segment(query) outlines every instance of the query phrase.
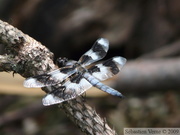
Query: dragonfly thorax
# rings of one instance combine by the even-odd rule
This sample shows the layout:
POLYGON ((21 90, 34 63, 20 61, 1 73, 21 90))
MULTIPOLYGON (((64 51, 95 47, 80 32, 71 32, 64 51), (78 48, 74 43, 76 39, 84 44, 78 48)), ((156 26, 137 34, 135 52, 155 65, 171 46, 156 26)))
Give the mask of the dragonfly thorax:
POLYGON ((76 71, 77 72, 83 74, 88 71, 87 70, 84 66, 81 66, 83 65, 77 62, 74 64, 76 71))

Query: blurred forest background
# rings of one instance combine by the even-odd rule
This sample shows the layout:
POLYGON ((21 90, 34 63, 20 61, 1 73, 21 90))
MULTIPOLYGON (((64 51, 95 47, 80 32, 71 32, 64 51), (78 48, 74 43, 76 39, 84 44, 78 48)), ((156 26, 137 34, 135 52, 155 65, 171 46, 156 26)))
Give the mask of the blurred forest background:
MULTIPOLYGON (((46 46, 54 53, 55 59, 59 57, 65 57, 76 60, 85 52, 86 52, 99 37, 107 38, 110 42, 110 48, 106 58, 118 55, 127 58, 128 62, 118 76, 106 82, 106 83, 122 92, 127 98, 121 100, 105 93, 99 93, 99 90, 92 90, 91 94, 86 93, 86 99, 89 104, 96 109, 101 116, 106 118, 112 127, 121 135, 124 127, 180 127, 180 106, 179 108, 180 98, 179 94, 180 86, 180 0, 113 0, 109 1, 101 0, 94 1, 80 0, 0 0, 0 19, 9 23, 21 30, 46 46)), ((22 87, 23 79, 16 76, 13 78, 11 73, 8 78, 6 74, 0 73, 1 82, 0 83, 0 134, 3 135, 59 135, 57 134, 66 135, 82 134, 78 128, 73 124, 57 106, 43 107, 41 103, 41 99, 45 93, 35 93, 42 90, 30 90, 22 87)), ((0 53, 3 54, 3 45, 0 45, 0 53)))

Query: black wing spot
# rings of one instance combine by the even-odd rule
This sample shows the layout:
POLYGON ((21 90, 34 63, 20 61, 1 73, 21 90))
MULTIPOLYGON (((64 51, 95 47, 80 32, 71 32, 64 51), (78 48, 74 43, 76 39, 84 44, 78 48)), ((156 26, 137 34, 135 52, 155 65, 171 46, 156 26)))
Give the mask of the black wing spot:
POLYGON ((66 74, 75 69, 74 67, 66 67, 68 68, 64 67, 66 68, 62 68, 61 67, 60 72, 66 74))
POLYGON ((64 100, 69 97, 69 95, 65 93, 66 87, 65 86, 61 86, 57 88, 53 88, 55 89, 51 92, 50 93, 50 94, 54 94, 53 95, 58 97, 64 99, 64 100))
POLYGON ((93 66, 89 68, 88 71, 91 75, 93 73, 96 72, 100 72, 100 70, 98 66, 93 66))
MULTIPOLYGON (((60 86, 59 88, 58 86, 58 90, 55 86, 54 89, 54 90, 50 92, 50 94, 54 94, 56 96, 61 97, 62 96, 60 92, 60 91, 64 91, 66 87, 64 86, 60 86)), ((52 87, 53 87, 53 86, 52 85, 52 87)))
POLYGON ((118 73, 120 71, 118 67, 114 61, 111 60, 113 59, 110 59, 106 61, 102 64, 105 65, 103 66, 110 67, 111 71, 114 75, 118 73))
POLYGON ((81 74, 74 74, 70 79, 70 80, 72 83, 76 83, 79 84, 79 83, 83 77, 82 76, 81 74))
POLYGON ((89 57, 91 56, 86 55, 82 56, 81 60, 81 64, 84 63, 90 62, 89 61, 93 58, 89 57))
POLYGON ((34 78, 39 82, 45 84, 46 85, 51 84, 55 81, 51 78, 51 75, 47 74, 41 74, 43 75, 39 75, 32 77, 34 78))
POLYGON ((106 54, 106 52, 102 46, 102 45, 97 42, 93 45, 92 49, 93 51, 98 53, 99 56, 104 57, 106 54))

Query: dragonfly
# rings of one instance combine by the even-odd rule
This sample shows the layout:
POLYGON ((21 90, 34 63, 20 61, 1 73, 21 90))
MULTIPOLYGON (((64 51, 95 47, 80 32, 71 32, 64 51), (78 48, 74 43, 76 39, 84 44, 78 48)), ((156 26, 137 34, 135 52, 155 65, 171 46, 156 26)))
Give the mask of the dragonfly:
POLYGON ((59 68, 48 73, 43 74, 27 78, 24 82, 24 87, 31 88, 36 88, 47 87, 48 91, 47 95, 42 99, 43 106, 47 106, 56 104, 73 99, 81 95, 86 91, 93 86, 101 90, 114 96, 116 96, 122 98, 124 97, 120 92, 100 82, 110 78, 119 73, 126 62, 126 58, 120 56, 116 56, 104 61, 100 62, 97 62, 102 59, 106 56, 106 55, 109 48, 109 42, 107 39, 103 38, 99 38, 87 52, 82 55, 78 61, 73 60, 69 60, 66 58, 58 58, 57 60, 57 64, 59 68))

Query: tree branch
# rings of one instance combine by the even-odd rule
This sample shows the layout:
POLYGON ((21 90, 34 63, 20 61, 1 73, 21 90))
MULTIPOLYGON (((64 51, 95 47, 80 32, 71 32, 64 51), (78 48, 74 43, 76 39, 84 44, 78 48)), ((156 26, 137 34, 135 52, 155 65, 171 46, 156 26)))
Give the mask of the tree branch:
POLYGON ((123 69, 123 70, 119 75, 116 81, 118 82, 117 85, 120 89, 125 91, 121 91, 122 93, 127 92, 149 92, 163 90, 168 90, 172 89, 175 90, 179 90, 180 86, 180 77, 179 79, 180 73, 180 58, 176 57, 178 58, 155 59, 144 59, 139 60, 129 61, 128 62, 123 69))
MULTIPOLYGON (((16 73, 18 73, 24 77, 28 77, 44 73, 44 72, 48 72, 57 68, 54 64, 53 61, 53 54, 44 46, 40 43, 35 40, 7 23, 0 20, 0 43, 4 44, 5 48, 5 54, 0 56, 0 71, 12 71, 16 73)), ((83 132, 87 134, 95 134, 112 135, 116 134, 114 130, 111 129, 103 119, 99 117, 95 111, 88 105, 84 103, 81 97, 77 97, 79 98, 60 104, 59 105, 59 106, 74 123, 79 127, 80 127, 83 132)))

